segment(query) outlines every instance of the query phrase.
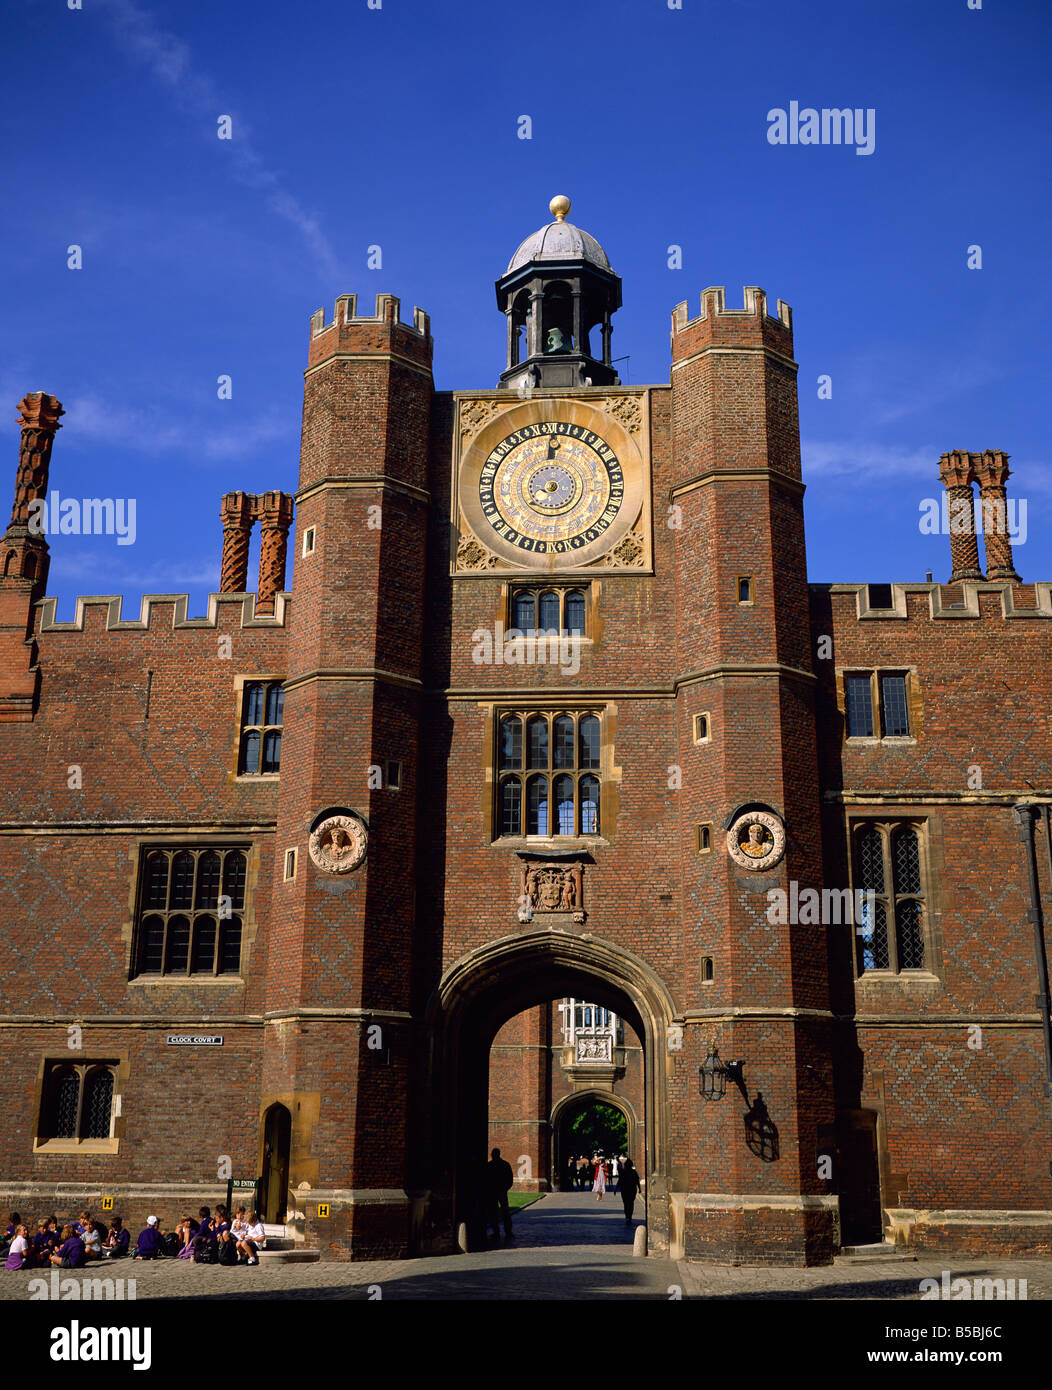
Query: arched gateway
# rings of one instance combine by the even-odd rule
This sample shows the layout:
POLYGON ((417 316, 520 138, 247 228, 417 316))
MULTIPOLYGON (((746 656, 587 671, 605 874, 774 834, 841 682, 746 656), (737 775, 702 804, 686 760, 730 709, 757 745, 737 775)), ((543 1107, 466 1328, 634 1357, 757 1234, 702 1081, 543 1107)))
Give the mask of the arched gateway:
POLYGON ((668 1031, 678 1013, 672 995, 657 973, 635 954, 611 942, 562 930, 540 929, 501 938, 463 956, 446 970, 432 999, 427 1018, 431 1073, 430 1147, 434 1157, 428 1225, 437 1248, 454 1248, 457 1224, 468 1217, 478 1163, 487 1146, 487 1083, 490 1044, 503 1024, 519 1012, 562 995, 585 996, 618 1012, 636 1030, 644 1049, 646 1215, 649 1247, 654 1251, 668 1250, 670 1234, 669 1192, 671 1187, 670 1112, 666 1058, 668 1031))

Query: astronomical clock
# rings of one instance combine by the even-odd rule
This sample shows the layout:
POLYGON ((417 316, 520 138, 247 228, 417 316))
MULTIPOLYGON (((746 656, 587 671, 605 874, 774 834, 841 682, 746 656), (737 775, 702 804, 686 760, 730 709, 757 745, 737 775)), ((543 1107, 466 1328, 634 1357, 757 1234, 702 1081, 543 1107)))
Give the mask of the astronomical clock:
POLYGON ((485 396, 458 396, 453 518, 458 541, 453 562, 453 573, 481 573, 620 570, 650 571, 651 561, 648 463, 644 441, 648 432, 646 392, 628 393, 624 389, 589 392, 589 399, 544 395, 508 407, 507 392, 485 396))

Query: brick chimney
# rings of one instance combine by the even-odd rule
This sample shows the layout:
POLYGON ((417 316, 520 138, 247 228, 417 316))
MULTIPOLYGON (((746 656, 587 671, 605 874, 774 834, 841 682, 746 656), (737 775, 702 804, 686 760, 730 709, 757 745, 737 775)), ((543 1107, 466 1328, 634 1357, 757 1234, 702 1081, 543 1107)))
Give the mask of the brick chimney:
POLYGON ((18 406, 21 433, 12 517, 3 539, 0 566, 0 722, 27 722, 33 719, 39 683, 36 644, 32 634, 33 605, 45 593, 49 561, 48 542, 32 503, 46 497, 52 448, 63 410, 57 398, 42 392, 28 393, 18 406))
POLYGON ((223 545, 220 582, 220 593, 243 593, 247 591, 247 575, 252 526, 256 516, 256 496, 235 490, 223 496, 221 506, 221 518, 223 526, 223 545))
POLYGON ((973 473, 980 486, 983 531, 988 579, 1021 582, 1015 569, 1009 532, 1005 483, 1010 474, 1007 454, 1002 451, 988 450, 972 456, 973 473))
POLYGON ((286 568, 287 538, 293 515, 293 499, 291 495, 278 491, 270 491, 256 498, 261 531, 258 592, 256 606, 256 613, 273 613, 275 595, 284 589, 286 568))
POLYGON ((940 476, 948 494, 948 506, 952 571, 949 582, 955 583, 961 580, 984 578, 979 563, 978 543, 974 527, 973 456, 965 451, 952 451, 940 457, 940 476))

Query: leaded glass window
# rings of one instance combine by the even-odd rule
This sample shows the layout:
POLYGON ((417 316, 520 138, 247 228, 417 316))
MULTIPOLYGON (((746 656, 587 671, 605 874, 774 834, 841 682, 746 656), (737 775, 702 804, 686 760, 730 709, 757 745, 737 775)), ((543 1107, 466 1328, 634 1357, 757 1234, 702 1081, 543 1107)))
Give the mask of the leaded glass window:
POLYGON ((883 732, 884 737, 901 737, 909 735, 909 727, 905 673, 880 673, 881 693, 881 708, 883 732))
POLYGON ((549 713, 508 713, 498 723, 497 771, 498 785, 496 813, 497 833, 504 836, 561 836, 598 835, 600 831, 600 780, 597 775, 601 754, 601 720, 591 712, 564 711, 549 713))
POLYGON ((527 636, 538 632, 585 637, 587 606, 585 591, 577 589, 546 588, 516 589, 512 594, 509 610, 510 626, 527 636))
POLYGON ((107 1068, 98 1068, 88 1074, 85 1084, 83 1128, 85 1138, 96 1139, 105 1139, 110 1137, 111 1116, 114 1085, 113 1073, 107 1068))
POLYGON ((61 1060, 46 1064, 40 1114, 40 1127, 38 1139, 43 1141, 60 1140, 74 1142, 111 1139, 117 1063, 113 1061, 88 1061, 71 1064, 61 1060))
POLYGON ((845 677, 845 704, 847 724, 847 734, 848 738, 873 736, 874 731, 870 676, 866 675, 849 675, 845 677))
POLYGON ((176 848, 153 848, 144 853, 141 895, 131 975, 204 976, 239 972, 243 916, 246 905, 247 859, 244 849, 231 847, 176 848))
POLYGON ((860 972, 922 970, 926 968, 924 871, 920 830, 914 824, 868 821, 854 827, 854 864, 855 886, 867 894, 862 920, 856 925, 860 972))
POLYGON ((280 769, 284 692, 282 681, 252 681, 245 683, 242 696, 242 713, 238 773, 243 776, 276 775, 280 769))

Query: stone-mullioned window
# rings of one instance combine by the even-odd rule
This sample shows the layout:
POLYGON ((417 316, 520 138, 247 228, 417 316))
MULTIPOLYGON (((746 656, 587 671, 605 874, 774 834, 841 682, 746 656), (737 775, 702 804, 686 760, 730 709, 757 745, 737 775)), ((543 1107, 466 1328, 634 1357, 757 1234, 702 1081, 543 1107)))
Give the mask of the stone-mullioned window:
POLYGON ((853 844, 855 887, 870 896, 861 922, 856 924, 859 974, 879 970, 894 973, 926 969, 926 895, 924 879, 923 826, 908 822, 886 822, 866 821, 853 826, 853 844))
POLYGON ((87 1061, 78 1063, 50 1062, 45 1070, 38 1136, 39 1140, 108 1140, 111 1136, 114 1097, 116 1086, 117 1063, 112 1061, 87 1061))
POLYGON ((145 848, 142 854, 138 909, 132 959, 132 976, 210 976, 239 973, 246 897, 247 855, 246 847, 167 847, 145 848))
POLYGON ((496 822, 500 836, 584 836, 600 834, 600 765, 601 721, 593 711, 525 712, 504 713, 498 723, 496 822))

